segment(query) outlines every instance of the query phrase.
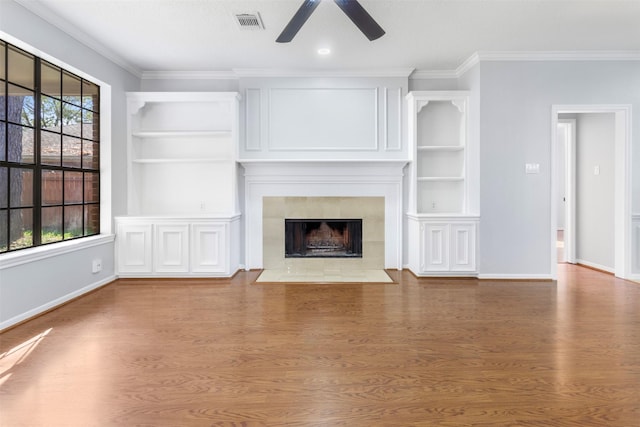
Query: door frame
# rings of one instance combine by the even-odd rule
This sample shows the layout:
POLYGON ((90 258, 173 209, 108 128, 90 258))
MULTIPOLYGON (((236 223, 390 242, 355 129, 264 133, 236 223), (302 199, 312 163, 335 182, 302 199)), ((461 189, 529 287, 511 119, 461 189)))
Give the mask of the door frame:
POLYGON ((555 245, 557 229, 557 202, 555 196, 558 184, 557 172, 555 167, 556 161, 558 115, 564 113, 572 114, 589 113, 615 113, 614 160, 615 175, 614 206, 614 243, 615 251, 614 266, 615 276, 629 280, 631 276, 631 191, 632 184, 631 175, 631 131, 632 109, 631 105, 624 105, 552 105, 551 118, 551 136, 552 140, 551 159, 551 218, 551 273, 553 280, 557 279, 557 250, 555 245))
MULTIPOLYGON (((565 186, 564 233, 564 258, 567 263, 576 264, 576 163, 576 119, 558 119, 558 126, 563 126, 567 128, 566 133, 569 136, 565 142, 565 152, 564 178, 565 186)), ((553 147, 557 148, 557 146, 560 142, 556 140, 553 147)), ((560 182, 560 177, 555 175, 556 182, 560 182)), ((554 167, 557 166, 554 162, 554 167)), ((556 185, 556 191, 558 190, 556 185)))

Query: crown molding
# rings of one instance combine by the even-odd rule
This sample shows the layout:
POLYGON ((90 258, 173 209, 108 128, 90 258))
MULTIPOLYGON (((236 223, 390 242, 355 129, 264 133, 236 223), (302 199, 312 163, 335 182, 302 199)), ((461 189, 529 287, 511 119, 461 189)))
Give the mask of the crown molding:
POLYGON ((480 51, 475 52, 454 70, 417 70, 411 75, 410 79, 434 79, 459 78, 477 64, 484 61, 640 61, 640 51, 530 51, 526 52, 506 51, 486 52, 480 51))
POLYGON ((153 80, 157 79, 178 80, 234 80, 238 79, 238 75, 232 71, 143 71, 141 77, 142 80, 153 80))
POLYGON ((621 61, 636 61, 640 60, 640 51, 525 51, 521 52, 511 51, 507 51, 485 52, 481 51, 473 55, 478 55, 480 61, 621 61))
POLYGON ((364 69, 323 70, 301 69, 245 69, 235 68, 233 70, 238 77, 398 77, 407 78, 415 70, 412 68, 364 69))
POLYGON ((107 47, 76 27, 37 0, 13 0, 18 4, 68 35, 78 42, 86 46, 100 55, 104 57, 140 79, 143 74, 141 70, 107 47))

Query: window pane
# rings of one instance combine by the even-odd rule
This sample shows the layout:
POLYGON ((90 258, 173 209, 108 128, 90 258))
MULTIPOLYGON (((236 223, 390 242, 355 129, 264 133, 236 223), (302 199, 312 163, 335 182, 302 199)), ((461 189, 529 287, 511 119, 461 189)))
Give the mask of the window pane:
POLYGON ((100 221, 99 205, 85 205, 84 209, 85 215, 84 220, 85 226, 84 235, 90 235, 97 234, 100 232, 99 225, 100 221))
POLYGON ((41 129, 48 130, 54 132, 61 132, 61 124, 63 119, 62 112, 62 104, 59 100, 43 95, 41 98, 41 129))
POLYGON ((63 74, 63 100, 78 106, 81 106, 81 89, 82 87, 80 78, 77 77, 65 71, 63 74))
POLYGON ((91 141, 83 140, 83 169, 93 169, 98 170, 100 165, 99 164, 99 144, 91 141))
POLYGON ((63 179, 63 171, 42 170, 42 205, 61 205, 63 200, 63 193, 62 189, 63 179))
POLYGON ((42 230, 41 235, 42 243, 49 243, 62 240, 62 207, 49 207, 42 209, 42 230))
POLYGON ((94 202, 99 202, 99 173, 84 173, 84 197, 85 203, 94 202))
POLYGON ((14 85, 9 85, 8 90, 8 100, 7 121, 21 124, 29 126, 35 126, 34 105, 34 92, 24 89, 14 85))
POLYGON ((4 167, 0 167, 0 208, 8 208, 8 168, 4 167))
POLYGON ((33 171, 29 169, 15 168, 10 168, 9 199, 10 207, 23 207, 32 206, 33 202, 33 171))
POLYGON ((33 246, 33 209, 15 209, 10 211, 10 235, 9 237, 11 250, 33 246))
POLYGON ((8 249, 8 211, 4 210, 0 210, 0 252, 6 252, 8 249))
POLYGON ((1 122, 0 123, 0 161, 6 161, 6 124, 1 122))
POLYGON ((82 106, 87 109, 97 112, 99 111, 99 87, 96 85, 85 80, 82 85, 83 95, 83 99, 82 106))
POLYGON ((82 117, 80 108, 63 102, 62 107, 62 121, 63 125, 62 132, 65 134, 80 137, 81 135, 81 123, 82 117))
POLYGON ((6 65, 5 58, 5 44, 1 42, 0 43, 0 79, 4 79, 6 78, 5 73, 5 63, 6 65))
POLYGON ((62 76, 60 68, 46 62, 42 60, 41 65, 41 92, 54 97, 60 98, 61 86, 61 76, 62 76))
POLYGON ((8 161, 22 163, 32 164, 34 161, 33 151, 34 153, 34 129, 26 127, 10 124, 8 124, 8 161))
POLYGON ((83 172, 70 172, 66 171, 64 174, 64 203, 68 204, 83 203, 83 172))
POLYGON ((6 90, 4 81, 0 80, 0 120, 4 120, 6 119, 5 114, 6 113, 5 104, 6 90))
POLYGON ((80 139, 66 136, 63 136, 63 166, 81 168, 81 157, 82 145, 80 139))
POLYGON ((64 211, 64 238, 66 239, 81 236, 83 235, 83 226, 82 222, 83 218, 83 205, 78 205, 76 206, 65 206, 64 211))
POLYGON ((41 163, 45 165, 51 165, 60 166, 61 162, 61 146, 62 138, 60 134, 43 131, 41 134, 41 163))
POLYGON ((34 88, 34 56, 29 54, 11 46, 10 45, 8 52, 8 79, 9 81, 31 89, 34 88))
POLYGON ((88 110, 82 110, 83 117, 82 134, 83 138, 92 140, 96 141, 100 139, 99 130, 99 115, 88 110))

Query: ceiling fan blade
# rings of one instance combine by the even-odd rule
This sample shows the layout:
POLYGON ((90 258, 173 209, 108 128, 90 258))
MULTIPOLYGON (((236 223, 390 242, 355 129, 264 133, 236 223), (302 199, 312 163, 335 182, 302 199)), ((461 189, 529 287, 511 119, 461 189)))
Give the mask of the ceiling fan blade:
POLYGON ((370 41, 377 39, 385 34, 385 32, 375 20, 368 13, 357 0, 334 0, 335 2, 362 32, 370 41))
POLYGON ((295 14, 275 42, 282 43, 286 43, 291 41, 310 16, 315 9, 319 4, 321 0, 304 0, 303 3, 295 14))

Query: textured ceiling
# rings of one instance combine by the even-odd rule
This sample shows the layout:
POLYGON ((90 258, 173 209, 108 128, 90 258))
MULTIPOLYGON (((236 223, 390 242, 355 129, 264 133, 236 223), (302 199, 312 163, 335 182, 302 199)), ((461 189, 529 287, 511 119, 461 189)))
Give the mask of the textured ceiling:
POLYGON ((275 40, 303 0, 17 0, 24 6, 92 46, 141 71, 208 71, 244 68, 301 69, 339 69, 414 68, 424 70, 453 70, 475 51, 640 51, 640 1, 548 0, 359 0, 388 34, 370 43, 333 1, 324 0, 291 43, 278 45, 275 40), (244 12, 260 12, 266 28, 262 31, 240 30, 232 15, 244 12), (323 46, 331 47, 332 55, 319 57, 315 50, 323 46))

